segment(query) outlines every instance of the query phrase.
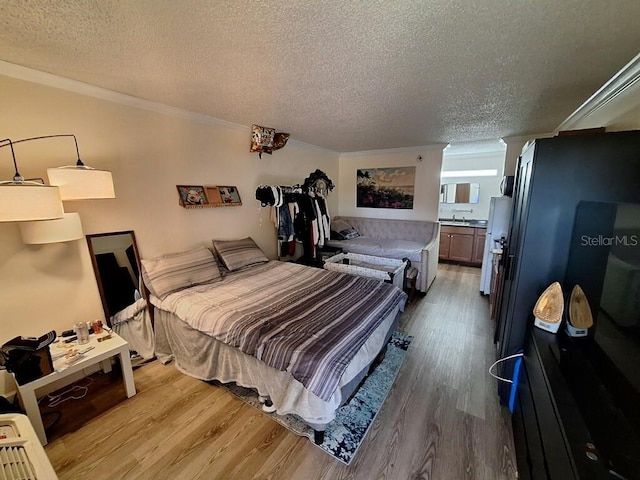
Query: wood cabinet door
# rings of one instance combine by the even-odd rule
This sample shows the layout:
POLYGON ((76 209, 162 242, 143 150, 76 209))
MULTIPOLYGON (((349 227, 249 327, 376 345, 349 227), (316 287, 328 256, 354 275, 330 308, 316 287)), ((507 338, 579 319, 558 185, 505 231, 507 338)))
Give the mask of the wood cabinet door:
POLYGON ((450 240, 451 234, 447 233, 441 232, 439 242, 439 259, 448 259, 450 251, 450 240))
POLYGON ((471 262, 473 253, 474 239, 474 235, 456 234, 451 234, 449 254, 448 259, 464 262, 471 262))
POLYGON ((484 251, 486 236, 486 232, 483 230, 477 229, 476 235, 474 238, 474 242, 472 259, 472 263, 481 265, 483 261, 484 251))

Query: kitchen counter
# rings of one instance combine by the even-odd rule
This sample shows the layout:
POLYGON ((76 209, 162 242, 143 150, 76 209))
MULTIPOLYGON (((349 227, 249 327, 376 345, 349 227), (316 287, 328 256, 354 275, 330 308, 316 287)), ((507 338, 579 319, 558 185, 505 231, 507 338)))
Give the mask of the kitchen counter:
POLYGON ((439 219, 440 224, 446 226, 466 227, 487 228, 487 220, 463 220, 443 219, 439 219))

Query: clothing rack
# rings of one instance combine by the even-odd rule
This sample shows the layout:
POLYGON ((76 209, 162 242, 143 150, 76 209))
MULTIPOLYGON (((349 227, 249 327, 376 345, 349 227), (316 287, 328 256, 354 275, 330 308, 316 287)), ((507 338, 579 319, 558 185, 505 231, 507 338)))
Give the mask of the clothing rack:
POLYGON ((290 185, 260 185, 256 190, 256 199, 260 201, 263 207, 268 206, 273 207, 272 218, 276 227, 278 242, 278 258, 295 256, 296 245, 302 244, 303 255, 295 261, 309 265, 318 265, 320 256, 319 250, 330 237, 330 219, 326 202, 324 195, 334 188, 333 182, 321 170, 317 170, 308 176, 302 185, 298 184, 290 185))

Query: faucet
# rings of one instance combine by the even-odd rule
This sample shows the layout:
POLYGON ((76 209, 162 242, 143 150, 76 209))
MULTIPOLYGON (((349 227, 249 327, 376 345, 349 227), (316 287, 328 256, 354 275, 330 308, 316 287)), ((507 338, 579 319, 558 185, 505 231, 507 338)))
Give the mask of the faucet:
POLYGON ((452 221, 455 223, 456 220, 455 215, 454 213, 452 216, 452 221))

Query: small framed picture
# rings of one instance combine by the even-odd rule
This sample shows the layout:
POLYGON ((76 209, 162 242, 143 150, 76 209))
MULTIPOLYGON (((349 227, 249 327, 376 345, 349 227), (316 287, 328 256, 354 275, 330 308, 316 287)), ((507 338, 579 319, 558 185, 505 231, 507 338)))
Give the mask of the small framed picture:
POLYGON ((238 189, 234 186, 220 186, 218 187, 223 204, 228 205, 242 205, 242 204, 238 189))
POLYGON ((234 186, 205 186, 206 192, 210 204, 214 206, 237 206, 242 205, 238 189, 234 186))
POLYGON ((209 203, 205 190, 205 186, 185 185, 177 185, 177 189, 179 194, 180 204, 183 206, 190 206, 194 207, 208 205, 209 203))

